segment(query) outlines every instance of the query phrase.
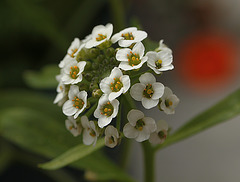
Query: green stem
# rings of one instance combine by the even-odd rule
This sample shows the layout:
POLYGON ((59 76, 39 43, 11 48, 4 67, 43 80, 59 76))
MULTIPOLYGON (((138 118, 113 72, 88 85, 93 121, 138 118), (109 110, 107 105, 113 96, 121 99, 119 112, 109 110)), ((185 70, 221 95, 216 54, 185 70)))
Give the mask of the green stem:
POLYGON ((154 161, 155 153, 155 149, 154 151, 151 145, 148 141, 144 141, 146 142, 142 142, 143 153, 144 157, 145 174, 144 180, 145 179, 144 181, 147 182, 154 182, 155 174, 154 175, 155 165, 154 161))
POLYGON ((93 112, 94 112, 96 108, 98 103, 96 103, 92 106, 91 107, 88 111, 87 111, 85 115, 89 118, 93 112))

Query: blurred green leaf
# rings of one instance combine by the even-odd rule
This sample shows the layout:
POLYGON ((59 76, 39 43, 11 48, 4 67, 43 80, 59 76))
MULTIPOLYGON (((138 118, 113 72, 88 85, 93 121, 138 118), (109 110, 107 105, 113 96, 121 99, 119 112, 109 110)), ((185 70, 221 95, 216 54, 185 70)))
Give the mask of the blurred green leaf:
MULTIPOLYGON (((13 91, 0 92, 0 135, 12 142, 27 150, 49 158, 53 158, 76 146, 80 143, 80 137, 74 137, 66 130, 64 122, 65 117, 57 106, 53 105, 51 99, 40 94, 24 91, 15 90, 13 91)), ((96 174, 97 179, 106 180, 132 181, 132 179, 120 168, 102 154, 97 151, 77 161, 72 164, 75 168, 92 171, 96 174)), ((91 151, 90 147, 94 148, 93 146, 88 146, 91 151)), ((100 141, 101 146, 103 141, 100 141)))
POLYGON ((149 38, 148 38, 144 40, 145 52, 152 51, 153 51, 159 46, 158 42, 150 40, 149 38))
POLYGON ((48 65, 44 67, 39 71, 31 71, 29 70, 24 72, 23 77, 27 85, 33 88, 42 89, 56 89, 58 83, 55 76, 59 74, 59 67, 56 65, 48 65))
POLYGON ((7 2, 9 7, 10 7, 20 22, 23 22, 29 26, 33 31, 38 32, 48 38, 55 46, 64 51, 65 50, 68 43, 67 39, 65 35, 62 31, 56 24, 53 14, 51 14, 51 11, 47 11, 39 2, 30 0, 8 0, 7 2))
POLYGON ((104 139, 99 139, 96 144, 95 146, 87 146, 83 144, 80 144, 70 149, 56 158, 49 162, 42 164, 41 164, 38 166, 44 169, 58 169, 78 160, 90 154, 95 151, 104 146, 104 139))
POLYGON ((170 136, 167 139, 162 145, 156 147, 156 149, 160 149, 187 138, 215 125, 228 120, 240 114, 240 90, 238 90, 233 93, 209 109, 195 117, 188 122, 180 128, 174 133, 170 136))

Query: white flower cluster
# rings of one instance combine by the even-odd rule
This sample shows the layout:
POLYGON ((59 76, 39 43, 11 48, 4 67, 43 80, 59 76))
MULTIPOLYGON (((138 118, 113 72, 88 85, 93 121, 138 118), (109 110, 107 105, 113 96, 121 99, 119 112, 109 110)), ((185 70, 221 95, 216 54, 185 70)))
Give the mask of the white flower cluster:
POLYGON ((147 36, 147 32, 139 30, 135 27, 127 28, 112 36, 113 28, 112 24, 100 25, 93 28, 92 33, 82 40, 75 38, 68 49, 67 53, 61 62, 59 63, 60 73, 57 77, 59 84, 57 88, 57 95, 54 102, 61 106, 63 112, 68 118, 65 122, 67 128, 75 137, 82 133, 83 143, 87 145, 95 144, 98 137, 105 136, 105 145, 112 148, 119 144, 121 136, 134 139, 139 142, 147 140, 154 144, 163 143, 167 135, 168 126, 166 122, 161 120, 156 122, 153 118, 145 117, 143 112, 129 107, 130 104, 122 99, 126 95, 130 93, 131 97, 137 101, 141 101, 144 108, 149 109, 158 106, 160 110, 168 114, 173 114, 179 101, 169 88, 156 81, 154 74, 162 74, 162 72, 173 69, 172 60, 172 52, 161 40, 158 48, 154 51, 145 52, 145 48, 142 42, 147 36), (128 123, 123 123, 127 120, 121 119, 120 109, 128 111, 127 117, 128 123), (144 71, 144 65, 148 66, 150 70, 144 71))

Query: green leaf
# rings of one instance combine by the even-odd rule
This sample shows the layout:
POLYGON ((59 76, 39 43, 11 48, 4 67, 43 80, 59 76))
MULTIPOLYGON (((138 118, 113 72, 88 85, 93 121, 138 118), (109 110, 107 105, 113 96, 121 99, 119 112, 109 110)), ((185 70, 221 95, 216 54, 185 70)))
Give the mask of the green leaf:
POLYGON ((144 40, 144 44, 145 46, 146 52, 150 51, 154 51, 159 45, 158 42, 150 40, 149 38, 148 38, 144 40))
POLYGON ((41 164, 38 166, 44 169, 58 169, 78 160, 90 154, 95 151, 104 146, 104 139, 99 139, 101 140, 98 140, 95 146, 87 146, 83 144, 78 145, 70 149, 56 158, 49 162, 42 164, 41 164))
MULTIPOLYGON (((29 151, 49 158, 53 158, 59 155, 72 148, 78 148, 79 143, 81 142, 79 137, 74 137, 66 130, 64 122, 65 118, 62 113, 61 109, 53 104, 50 98, 40 94, 24 91, 15 90, 13 91, 0 92, 0 135, 10 141, 29 151)), ((84 155, 86 156, 73 163, 72 166, 78 169, 91 171, 95 174, 96 179, 127 181, 133 181, 123 170, 102 154, 97 151, 91 154, 91 150, 95 150, 93 146, 88 146, 90 151, 87 153, 82 154, 79 150, 77 155, 84 155)), ((98 148, 102 147, 103 140, 101 140, 97 145, 101 144, 98 148)))
POLYGON ((60 74, 59 73, 59 69, 57 65, 48 65, 44 67, 43 66, 42 70, 38 71, 25 71, 23 75, 23 77, 27 85, 33 88, 42 89, 51 89, 56 88, 58 84, 56 79, 56 75, 60 74))
POLYGON ((240 90, 238 90, 233 93, 212 107, 192 119, 183 126, 170 136, 167 139, 162 145, 156 147, 156 149, 160 149, 187 138, 215 125, 228 120, 240 114, 240 90))

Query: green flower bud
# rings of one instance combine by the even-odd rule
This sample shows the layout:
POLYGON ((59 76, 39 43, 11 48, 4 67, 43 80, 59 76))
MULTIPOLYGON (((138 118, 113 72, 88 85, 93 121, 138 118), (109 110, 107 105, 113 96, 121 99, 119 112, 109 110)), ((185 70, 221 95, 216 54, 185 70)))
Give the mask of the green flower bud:
POLYGON ((100 54, 100 50, 97 48, 91 48, 88 52, 89 54, 88 55, 90 59, 94 59, 95 58, 100 54))
POLYGON ((91 92, 95 89, 99 89, 99 87, 97 83, 91 82, 93 83, 90 83, 89 89, 91 92))
POLYGON ((90 61, 86 61, 86 64, 84 68, 84 71, 90 71, 92 67, 92 63, 90 61))
POLYGON ((109 40, 107 40, 101 44, 97 46, 99 49, 105 49, 111 46, 112 44, 113 43, 109 40))
POLYGON ((108 47, 110 48, 106 49, 106 53, 105 51, 106 56, 110 58, 111 57, 115 56, 115 49, 112 47, 108 47))
POLYGON ((92 96, 96 98, 98 98, 102 96, 103 92, 99 89, 94 89, 92 93, 92 96))
POLYGON ((93 74, 89 72, 88 72, 83 75, 86 80, 90 82, 92 80, 93 76, 93 74))
POLYGON ((102 62, 105 57, 103 56, 105 55, 100 54, 99 56, 98 54, 97 60, 96 58, 97 62, 100 62, 98 63, 102 62))
POLYGON ((92 69, 94 70, 98 70, 99 66, 99 64, 94 62, 93 64, 92 62, 92 69))

